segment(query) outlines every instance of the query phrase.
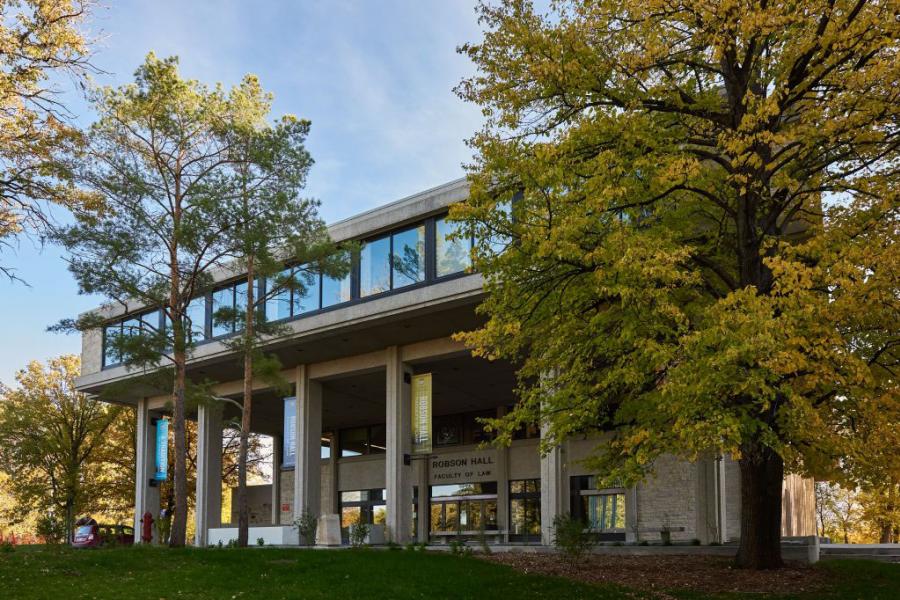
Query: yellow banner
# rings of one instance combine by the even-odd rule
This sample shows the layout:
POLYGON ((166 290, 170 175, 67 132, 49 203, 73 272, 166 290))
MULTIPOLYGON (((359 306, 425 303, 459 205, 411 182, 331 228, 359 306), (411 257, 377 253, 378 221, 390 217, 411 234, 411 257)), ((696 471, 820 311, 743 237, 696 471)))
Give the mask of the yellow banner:
POLYGON ((432 373, 414 375, 412 379, 412 391, 411 395, 412 407, 412 453, 417 454, 428 454, 432 452, 432 373))

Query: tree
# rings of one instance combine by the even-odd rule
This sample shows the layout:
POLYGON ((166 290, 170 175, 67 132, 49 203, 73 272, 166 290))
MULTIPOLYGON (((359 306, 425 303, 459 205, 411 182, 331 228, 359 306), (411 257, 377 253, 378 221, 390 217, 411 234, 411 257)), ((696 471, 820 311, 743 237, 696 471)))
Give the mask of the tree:
MULTIPOLYGON (((103 293, 114 305, 130 312, 138 308, 162 309, 165 326, 161 327, 151 319, 137 319, 120 335, 107 340, 107 347, 131 368, 161 369, 172 392, 175 467, 174 472, 175 507, 170 545, 181 546, 185 544, 187 517, 187 489, 185 415, 192 389, 185 370, 195 343, 188 305, 212 285, 211 271, 227 252, 226 233, 234 224, 221 209, 225 190, 219 187, 233 169, 233 138, 227 134, 237 124, 253 123, 268 103, 250 76, 226 93, 221 86, 210 87, 179 76, 176 58, 159 59, 151 53, 136 71, 134 84, 97 90, 91 102, 99 117, 87 133, 87 149, 68 160, 78 182, 90 193, 103 197, 106 208, 100 215, 82 214, 74 225, 61 230, 56 237, 70 253, 69 266, 83 293, 103 293)), ((104 326, 104 317, 95 314, 59 325, 82 330, 104 326)))
POLYGON ((304 146, 310 123, 290 115, 283 117, 273 125, 267 124, 268 104, 260 115, 232 128, 234 175, 225 186, 234 190, 225 194, 224 210, 227 220, 237 225, 228 231, 231 261, 228 267, 243 274, 247 292, 243 307, 221 308, 214 316, 215 321, 231 323, 240 334, 226 343, 241 356, 244 382, 241 406, 240 449, 238 464, 238 546, 248 546, 249 508, 247 493, 247 458, 252 412, 253 382, 255 378, 280 387, 288 386, 281 376, 282 365, 276 355, 263 351, 262 343, 287 329, 274 318, 266 318, 264 307, 267 301, 276 298, 291 303, 290 295, 303 298, 317 274, 343 275, 349 267, 330 241, 325 224, 317 215, 318 202, 297 197, 313 161, 304 146), (300 261, 297 266, 285 269, 285 257, 300 261), (258 282, 267 280, 265 293, 257 293, 258 282))
MULTIPOLYGON (((68 115, 49 79, 66 75, 79 79, 89 70, 87 41, 79 28, 91 3, 79 0, 0 0, 0 248, 14 246, 13 238, 22 231, 42 228, 48 221, 45 200, 73 208, 96 208, 96 198, 74 192, 65 170, 53 159, 59 151, 75 149, 81 142, 79 132, 67 122, 68 115)), ((13 267, 0 264, 0 272, 12 279, 16 277, 13 267)))
POLYGON ((782 481, 784 472, 853 471, 864 451, 855 437, 875 412, 898 415, 896 372, 900 359, 900 308, 897 271, 900 122, 900 25, 893 4, 867 1, 721 2, 642 0, 561 1, 542 15, 526 0, 479 6, 485 39, 462 47, 479 71, 456 88, 461 97, 482 107, 487 123, 470 141, 476 152, 469 199, 451 212, 477 232, 475 265, 486 277, 485 326, 460 336, 478 355, 517 362, 520 402, 506 418, 490 422, 502 444, 526 421, 547 425, 543 448, 587 432, 611 432, 586 463, 608 480, 638 481, 652 471, 655 459, 666 452, 691 460, 710 453, 732 454, 740 464, 742 505, 738 566, 760 568, 779 567, 782 481))
POLYGON ((18 387, 14 389, 0 389, 0 462, 7 479, 5 486, 14 498, 12 519, 19 520, 38 515, 53 522, 47 531, 71 533, 77 513, 100 508, 105 490, 100 481, 99 454, 111 425, 123 410, 91 398, 75 390, 74 381, 80 370, 80 362, 77 356, 67 355, 49 361, 46 366, 34 360, 16 375, 18 387))
POLYGON ((835 484, 827 482, 817 482, 815 489, 819 534, 835 540, 839 540, 846 544, 851 543, 851 533, 855 533, 859 530, 860 510, 859 491, 852 489, 847 489, 835 484))

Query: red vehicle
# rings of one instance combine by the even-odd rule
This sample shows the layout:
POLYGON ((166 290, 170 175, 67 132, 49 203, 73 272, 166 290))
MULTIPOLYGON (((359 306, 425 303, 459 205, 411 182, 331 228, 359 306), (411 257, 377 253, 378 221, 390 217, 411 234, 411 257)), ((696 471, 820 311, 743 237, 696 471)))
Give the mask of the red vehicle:
POLYGON ((134 545, 134 527, 123 525, 99 525, 95 519, 88 517, 83 517, 76 522, 71 543, 72 547, 79 548, 99 547, 105 545, 134 545))

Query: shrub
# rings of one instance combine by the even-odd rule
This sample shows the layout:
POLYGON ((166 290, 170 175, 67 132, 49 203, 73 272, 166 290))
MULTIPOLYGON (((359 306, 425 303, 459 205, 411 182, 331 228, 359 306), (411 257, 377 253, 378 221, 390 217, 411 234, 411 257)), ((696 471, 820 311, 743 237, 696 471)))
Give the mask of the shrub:
POLYGON ((350 526, 349 533, 349 538, 351 546, 355 548, 359 548, 366 545, 366 539, 370 533, 371 527, 369 524, 361 523, 355 523, 350 526))
POLYGON ((68 535, 64 521, 53 517, 48 514, 39 518, 36 525, 36 533, 43 538, 47 544, 57 544, 64 543, 67 539, 68 535))
POLYGON ((451 554, 457 556, 471 556, 473 552, 472 548, 468 547, 464 541, 460 540, 452 540, 450 543, 451 554))
POLYGON ((574 562, 579 560, 592 549, 596 542, 595 538, 590 531, 584 532, 584 523, 580 520, 573 518, 567 514, 556 516, 553 521, 554 534, 553 545, 574 562))
POLYGON ((310 511, 306 510, 294 521, 293 526, 298 530, 301 544, 312 545, 315 543, 317 528, 317 519, 310 511))
POLYGON ((257 540, 257 545, 261 547, 265 545, 265 542, 264 538, 260 537, 257 540))

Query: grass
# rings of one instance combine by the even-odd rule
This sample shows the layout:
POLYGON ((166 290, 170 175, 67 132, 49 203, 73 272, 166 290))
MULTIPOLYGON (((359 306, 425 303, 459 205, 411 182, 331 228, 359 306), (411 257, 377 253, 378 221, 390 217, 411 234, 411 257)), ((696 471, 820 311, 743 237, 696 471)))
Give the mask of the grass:
MULTIPOLYGON (((559 578, 520 573, 508 567, 487 563, 476 558, 407 551, 318 551, 270 548, 189 550, 174 550, 144 547, 79 550, 64 548, 27 547, 0 554, 0 597, 22 600, 53 598, 78 599, 249 599, 310 598, 422 599, 437 600, 461 598, 526 600, 544 598, 588 599, 639 598, 648 596, 611 585, 599 586, 576 583, 559 578)), ((890 600, 898 598, 900 586, 900 566, 862 561, 833 561, 818 567, 835 572, 836 588, 811 596, 718 595, 714 598, 843 599, 890 600)), ((708 600, 711 596, 680 591, 673 596, 687 600, 708 600)))
POLYGON ((542 598, 605 599, 621 598, 621 588, 592 586, 554 578, 521 574, 509 568, 492 565, 475 558, 418 552, 365 550, 323 551, 268 548, 229 549, 165 549, 141 547, 84 550, 31 548, 0 554, 0 598, 23 600, 55 598, 76 599, 233 599, 247 600, 364 598, 369 599, 425 599, 438 600, 454 598, 536 600, 542 598))

